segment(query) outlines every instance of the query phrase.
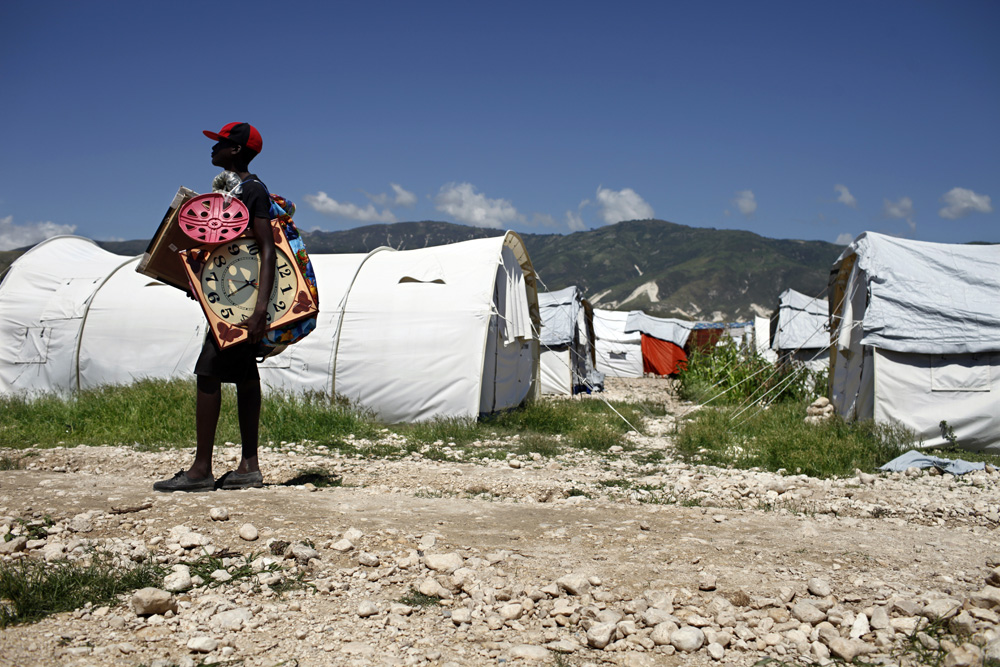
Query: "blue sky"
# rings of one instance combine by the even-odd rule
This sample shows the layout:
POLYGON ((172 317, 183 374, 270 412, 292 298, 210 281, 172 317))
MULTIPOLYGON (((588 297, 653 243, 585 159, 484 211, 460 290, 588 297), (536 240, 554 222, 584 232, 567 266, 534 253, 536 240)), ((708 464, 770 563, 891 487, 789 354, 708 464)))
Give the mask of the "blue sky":
POLYGON ((296 201, 299 228, 338 230, 379 222, 439 220, 537 233, 566 233, 648 216, 692 226, 750 230, 765 236, 843 242, 868 229, 932 242, 1000 241, 1000 2, 539 2, 191 3, 39 2, 0 5, 0 81, 5 92, 0 111, 0 249, 24 246, 59 232, 99 239, 148 239, 179 185, 206 192, 217 170, 209 162, 211 142, 200 133, 234 121, 249 121, 260 129, 265 147, 252 166, 271 189, 296 201))

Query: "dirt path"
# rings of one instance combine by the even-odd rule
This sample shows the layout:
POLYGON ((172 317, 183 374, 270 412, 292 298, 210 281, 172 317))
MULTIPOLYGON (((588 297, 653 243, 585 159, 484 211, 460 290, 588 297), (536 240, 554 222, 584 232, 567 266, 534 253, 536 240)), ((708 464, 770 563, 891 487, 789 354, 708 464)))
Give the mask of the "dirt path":
MULTIPOLYGON (((552 459, 523 457, 515 462, 368 461, 288 448, 264 453, 271 485, 259 490, 183 495, 153 494, 151 483, 180 467, 177 453, 138 453, 122 448, 78 448, 44 451, 30 459, 33 469, 0 472, 0 512, 8 529, 50 517, 49 537, 27 545, 29 555, 99 544, 133 556, 147 551, 168 565, 192 559, 195 551, 176 544, 186 530, 202 536, 218 551, 263 554, 274 540, 315 547, 314 559, 279 558, 287 577, 299 576, 310 585, 281 595, 246 583, 178 593, 178 612, 144 618, 128 606, 63 614, 0 632, 0 664, 178 665, 229 661, 233 664, 492 665, 536 659, 540 664, 597 665, 752 664, 764 655, 790 660, 812 646, 791 631, 808 629, 788 618, 794 600, 809 598, 807 581, 819 577, 832 587, 827 619, 839 608, 855 617, 900 600, 963 599, 981 590, 999 551, 996 524, 989 516, 999 505, 997 475, 982 475, 979 482, 921 476, 827 482, 688 466, 669 458, 671 416, 647 423, 634 451, 607 456, 573 453, 552 459), (653 640, 652 607, 712 634, 725 653, 716 660, 704 647, 690 653, 653 640), (320 463, 342 475, 343 486, 323 489, 276 484, 320 463), (447 592, 437 605, 402 608, 399 601, 433 581, 447 592), (616 615, 618 624, 632 620, 606 647, 595 648, 586 631, 616 615), (591 590, 574 594, 554 582, 569 574, 584 575, 591 590), (430 568, 428 556, 458 554, 463 570, 430 568), (215 621, 226 612, 247 610, 236 630, 215 621), (198 636, 217 642, 208 654, 188 648, 198 636), (238 535, 242 524, 252 523, 260 537, 251 543, 238 535), (577 606, 575 624, 558 611, 567 600, 577 606), (732 623, 713 612, 734 602, 732 623), (229 520, 212 521, 211 508, 225 508, 229 520), (955 498, 965 498, 961 514, 950 512, 955 498), (667 452, 667 459, 650 461, 650 451, 667 452), (470 622, 455 622, 467 608, 470 622)), ((610 394, 643 395, 681 409, 654 379, 611 386, 610 394)), ((222 448, 219 470, 237 450, 222 448)), ((879 647, 875 631, 858 640, 879 647)))

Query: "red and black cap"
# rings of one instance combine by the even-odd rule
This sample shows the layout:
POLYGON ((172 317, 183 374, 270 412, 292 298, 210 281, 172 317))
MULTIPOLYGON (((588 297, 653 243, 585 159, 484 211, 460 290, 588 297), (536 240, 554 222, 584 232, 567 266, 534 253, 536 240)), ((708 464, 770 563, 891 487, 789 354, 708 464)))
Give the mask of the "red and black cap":
POLYGON ((260 154, 262 147, 262 139, 260 134, 257 129, 248 123, 241 123, 235 122, 225 125, 219 132, 203 131, 204 135, 211 139, 217 141, 221 139, 225 139, 246 147, 260 154))

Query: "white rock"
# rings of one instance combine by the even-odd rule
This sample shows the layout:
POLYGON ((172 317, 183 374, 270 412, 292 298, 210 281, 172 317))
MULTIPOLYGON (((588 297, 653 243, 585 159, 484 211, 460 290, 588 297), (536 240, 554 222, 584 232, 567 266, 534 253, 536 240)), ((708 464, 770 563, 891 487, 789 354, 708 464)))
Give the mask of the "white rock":
POLYGON ((872 647, 860 641, 837 637, 830 640, 827 644, 832 655, 846 662, 852 662, 856 657, 872 652, 872 647))
POLYGON ((821 611, 808 601, 801 600, 793 605, 791 612, 792 616, 803 623, 808 623, 814 625, 821 622, 826 619, 826 614, 821 611))
POLYGON ((859 639, 870 632, 870 625, 867 616, 863 613, 859 613, 853 622, 849 637, 853 639, 859 639))
POLYGON ((824 597, 828 596, 832 593, 832 589, 830 585, 826 580, 819 578, 810 578, 807 584, 807 587, 810 594, 819 597, 824 597))
POLYGON ((378 567, 380 564, 380 560, 377 555, 366 551, 361 551, 358 556, 358 561, 360 565, 368 567, 378 567))
POLYGON ((339 552, 345 552, 353 550, 355 546, 350 540, 344 539, 340 539, 332 544, 330 547, 332 549, 339 552))
POLYGON ((685 652, 694 652, 701 648, 704 643, 705 638, 704 634, 700 629, 689 626, 684 626, 675 631, 671 635, 671 643, 677 650, 685 652))
POLYGON ((509 649, 508 654, 511 659, 518 659, 528 661, 547 661, 550 656, 550 652, 546 647, 524 644, 520 644, 514 646, 509 649))
POLYGON ((377 606, 372 600, 364 600, 359 605, 357 609, 357 615, 362 618, 365 618, 376 615, 380 612, 377 606))
POLYGON ((703 572, 699 578, 699 590, 704 591, 715 591, 717 584, 717 579, 714 574, 707 572, 703 572))
POLYGON ((421 580, 417 587, 418 591, 423 594, 428 596, 441 598, 450 597, 445 589, 441 585, 441 584, 431 577, 424 578, 426 579, 421 580))
POLYGON ((223 507, 215 507, 210 509, 209 515, 212 521, 229 521, 229 512, 227 508, 223 507))
POLYGON ((502 619, 506 621, 515 620, 521 617, 524 610, 521 604, 515 603, 507 604, 501 607, 499 611, 499 614, 502 619))
POLYGON ((252 618, 252 613, 250 609, 246 608, 237 608, 218 613, 211 617, 209 622, 214 627, 227 631, 237 631, 243 628, 245 624, 248 624, 252 618))
POLYGON ((427 554, 424 558, 425 565, 432 570, 442 572, 451 572, 461 567, 464 563, 462 556, 454 552, 444 554, 427 554))
POLYGON ((152 587, 148 587, 137 590, 133 595, 131 600, 133 608, 136 614, 140 616, 147 616, 155 614, 163 614, 168 611, 177 612, 177 604, 172 595, 167 591, 152 587))
POLYGON ((871 615, 870 624, 871 628, 878 630, 884 630, 890 626, 890 619, 885 607, 880 605, 875 607, 871 615))
POLYGON ((48 542, 42 549, 42 555, 45 560, 49 562, 63 558, 66 550, 65 545, 59 542, 48 542))
POLYGON ((305 563, 314 558, 319 558, 320 554, 317 550, 303 543, 299 542, 291 546, 291 554, 298 562, 305 563))
POLYGON ((598 649, 604 649, 612 640, 616 631, 616 627, 614 623, 600 623, 592 626, 587 632, 587 641, 589 646, 598 649))
POLYGON ((192 579, 188 568, 184 565, 183 569, 178 568, 173 572, 165 577, 163 583, 163 588, 168 591, 173 592, 178 592, 186 590, 192 587, 192 579))
POLYGON ((451 620, 455 625, 459 625, 463 623, 471 623, 472 614, 471 610, 465 607, 460 607, 453 610, 451 616, 451 620))
POLYGON ((983 653, 980 648, 972 644, 967 643, 953 649, 945 656, 944 667, 978 667, 983 664, 983 653))
POLYGON ((715 660, 718 661, 723 659, 725 655, 725 648, 721 644, 717 643, 710 643, 707 647, 707 651, 710 657, 715 660))
POLYGON ((353 543, 357 543, 364 535, 362 531, 356 528, 352 527, 345 532, 342 537, 348 540, 353 543))
POLYGON ((678 628, 677 624, 671 621, 666 621, 656 625, 653 629, 649 636, 655 645, 669 645, 671 640, 671 636, 678 628))
POLYGON ((192 549, 198 547, 207 546, 211 541, 209 537, 195 532, 189 532, 179 535, 178 542, 181 547, 185 549, 192 549))
POLYGON ((931 620, 947 619, 956 614, 963 604, 958 600, 947 598, 930 600, 925 606, 921 614, 931 620))
POLYGON ((214 580, 220 582, 226 582, 232 580, 232 575, 225 570, 220 568, 212 572, 209 576, 214 580))
POLYGON ((244 523, 239 530, 239 537, 245 541, 255 541, 258 539, 259 535, 258 529, 251 523, 244 523))
POLYGON ((564 590, 571 595, 583 595, 589 592, 591 588, 591 584, 587 576, 579 573, 572 573, 559 578, 556 582, 560 589, 564 590))
POLYGON ((191 639, 187 642, 187 648, 193 652, 202 653, 208 653, 214 651, 218 646, 218 641, 210 637, 204 636, 199 636, 191 639))

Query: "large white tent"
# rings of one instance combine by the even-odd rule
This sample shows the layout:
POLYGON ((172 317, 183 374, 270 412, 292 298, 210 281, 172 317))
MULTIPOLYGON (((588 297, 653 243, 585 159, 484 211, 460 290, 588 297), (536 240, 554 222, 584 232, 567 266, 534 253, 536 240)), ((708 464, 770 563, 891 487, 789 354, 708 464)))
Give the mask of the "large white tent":
MULTIPOLYGON (((503 236, 402 252, 381 248, 368 254, 312 255, 321 297, 321 311, 316 330, 309 337, 261 364, 261 378, 267 390, 340 394, 390 422, 456 417, 469 418, 513 407, 539 392, 537 331, 540 324, 533 267, 518 234, 510 232, 503 236)), ((134 272, 139 259, 110 254, 87 239, 59 236, 37 245, 13 263, 0 286, 0 394, 68 393, 105 384, 129 383, 139 378, 190 377, 206 329, 199 305, 181 292, 134 272)))
POLYGON ((830 283, 835 346, 831 355, 831 400, 840 415, 850 419, 873 419, 878 422, 900 424, 914 431, 925 448, 948 443, 942 420, 951 428, 960 447, 970 450, 1000 451, 1000 246, 940 244, 906 240, 868 232, 859 236, 835 262, 830 283))
POLYGON ((538 294, 542 325, 540 363, 541 386, 543 394, 571 395, 577 392, 603 388, 603 374, 595 369, 596 359, 592 308, 575 285, 560 290, 538 294))
POLYGON ((641 333, 637 331, 626 333, 626 325, 630 312, 594 309, 594 327, 596 343, 597 370, 613 377, 643 377, 643 364, 641 346, 641 333))
POLYGON ((777 354, 779 359, 800 362, 816 371, 829 367, 829 356, 827 352, 830 344, 830 335, 828 326, 829 314, 829 304, 827 300, 815 298, 791 289, 787 289, 779 295, 778 307, 772 317, 772 333, 771 346, 777 354))

